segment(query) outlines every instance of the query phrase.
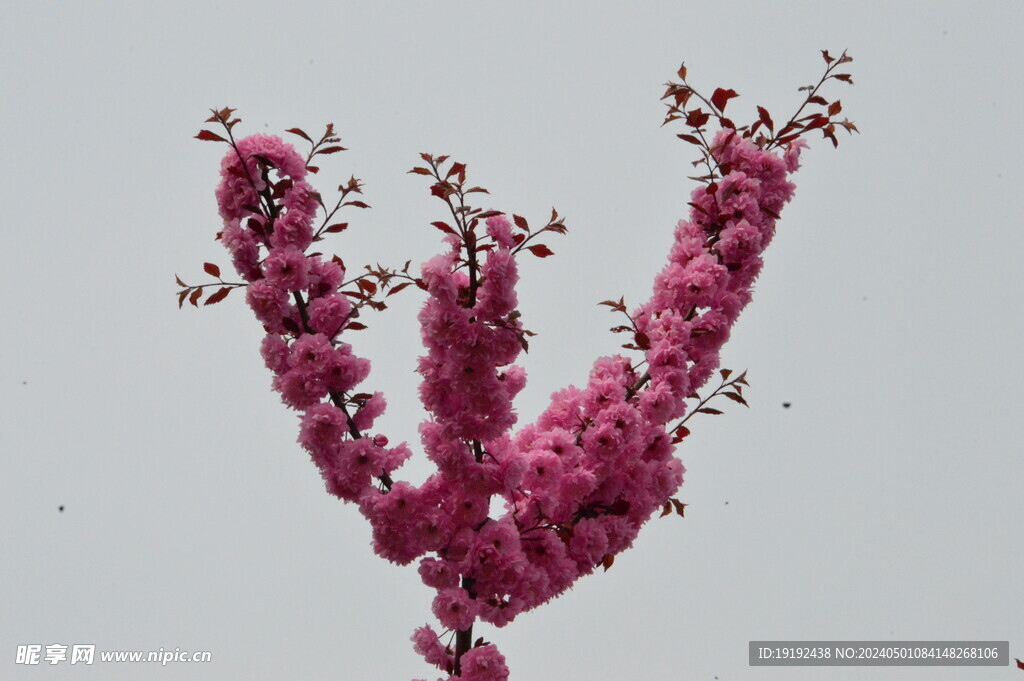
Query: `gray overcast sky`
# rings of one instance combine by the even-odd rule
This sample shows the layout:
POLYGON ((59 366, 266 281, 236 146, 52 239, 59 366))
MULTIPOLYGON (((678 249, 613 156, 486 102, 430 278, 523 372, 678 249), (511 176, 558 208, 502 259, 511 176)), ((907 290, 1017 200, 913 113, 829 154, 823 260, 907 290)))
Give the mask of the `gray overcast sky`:
MULTIPOLYGON (((499 630, 481 629, 507 655, 514 680, 994 679, 1018 672, 999 668, 761 669, 746 666, 749 639, 999 639, 1024 658, 1024 501, 1019 441, 1022 231, 1017 204, 1024 179, 1020 122, 1024 68, 1016 53, 1024 27, 1018 2, 559 3, 182 3, 5 2, 0 36, 5 173, 0 361, 0 473, 7 486, 0 500, 0 677, 7 679, 436 679, 407 643, 413 628, 431 620, 429 592, 411 568, 392 567, 371 554, 368 528, 356 510, 329 497, 296 440, 296 418, 277 401, 258 354, 260 330, 237 294, 215 308, 177 310, 173 275, 198 283, 204 260, 225 264, 213 194, 222 147, 192 140, 211 106, 237 106, 243 134, 336 123, 349 152, 332 157, 318 178, 325 191, 352 172, 365 180, 372 210, 349 216, 354 226, 333 244, 347 262, 421 263, 437 251, 441 210, 422 178, 405 174, 421 151, 454 154, 492 194, 493 206, 540 220, 556 205, 572 230, 551 244, 558 256, 524 263, 520 305, 528 327, 539 333, 523 362, 532 380, 518 403, 523 422, 533 420, 553 390, 584 379, 592 359, 617 348, 604 298, 644 299, 688 200, 691 150, 659 125, 661 85, 685 58, 695 85, 738 90, 729 112, 746 119, 760 103, 782 118, 823 66, 818 49, 851 50, 856 87, 832 87, 863 134, 831 147, 815 138, 754 296, 724 353, 725 366, 749 370, 751 410, 729 403, 725 415, 696 421, 685 447, 687 518, 654 520, 609 572, 581 580, 569 594, 499 630), (17 644, 92 643, 105 650, 212 650, 211 664, 24 667, 13 664, 17 644)), ((353 342, 375 365, 370 382, 391 401, 381 429, 416 444, 417 294, 404 295, 353 342)), ((421 480, 429 470, 420 459, 402 471, 421 480)))

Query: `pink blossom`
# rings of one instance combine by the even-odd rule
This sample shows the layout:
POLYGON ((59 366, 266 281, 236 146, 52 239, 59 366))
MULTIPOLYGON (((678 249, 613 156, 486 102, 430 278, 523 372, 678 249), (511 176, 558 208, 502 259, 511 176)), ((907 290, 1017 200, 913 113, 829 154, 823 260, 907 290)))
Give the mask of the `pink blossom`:
POLYGON ((343 283, 345 273, 341 266, 332 260, 324 260, 318 256, 313 256, 308 259, 308 277, 309 296, 313 299, 335 293, 343 283))
POLYGON ((269 241, 274 249, 281 249, 291 247, 303 252, 310 245, 313 236, 312 223, 312 215, 299 211, 288 211, 274 223, 274 228, 269 241))
POLYGON ((256 237, 252 231, 241 226, 237 218, 225 223, 221 236, 221 240, 225 247, 230 253, 234 267, 245 280, 252 282, 262 277, 259 266, 259 245, 256 237))
POLYGON ((490 217, 486 221, 486 232, 496 243, 499 247, 507 249, 513 248, 515 244, 512 232, 512 225, 507 216, 502 214, 490 217))
POLYGON ((414 645, 414 650, 423 657, 428 663, 448 672, 453 663, 453 657, 441 642, 437 633, 430 626, 424 626, 416 629, 411 638, 414 645))
POLYGON ((286 342, 282 336, 274 333, 271 333, 265 336, 261 344, 261 355, 265 362, 266 367, 276 374, 280 374, 287 370, 290 351, 286 342))
POLYGON ((248 284, 246 291, 246 300, 256 317, 270 333, 283 333, 285 329, 283 321, 290 311, 290 305, 287 293, 264 280, 259 280, 248 284))
POLYGON ((291 248, 275 249, 267 258, 264 263, 263 272, 268 283, 284 291, 294 291, 304 289, 307 285, 308 277, 306 257, 299 249, 291 248))
POLYGON ((493 644, 489 644, 475 647, 466 652, 461 661, 461 681, 507 681, 509 674, 505 658, 493 644))
POLYGON ((347 319, 352 309, 351 304, 346 296, 339 294, 335 294, 313 299, 308 306, 308 313, 310 326, 314 331, 332 338, 337 334, 343 324, 347 319))
POLYGON ((437 619, 447 628, 455 631, 468 629, 472 624, 475 618, 475 610, 473 601, 464 589, 456 587, 441 589, 433 600, 432 610, 437 619))
POLYGON ((386 400, 381 392, 375 392, 353 416, 353 422, 358 429, 364 431, 370 429, 375 421, 384 411, 386 407, 386 400))

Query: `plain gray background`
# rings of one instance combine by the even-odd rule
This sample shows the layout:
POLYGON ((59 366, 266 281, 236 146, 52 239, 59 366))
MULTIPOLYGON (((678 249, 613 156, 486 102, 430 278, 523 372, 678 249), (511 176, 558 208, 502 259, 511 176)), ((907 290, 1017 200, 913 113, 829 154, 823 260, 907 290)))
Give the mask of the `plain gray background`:
MULTIPOLYGON (((835 150, 815 137, 750 305, 723 354, 726 367, 749 369, 751 410, 726 402, 724 416, 697 419, 684 448, 686 517, 654 520, 609 572, 581 580, 570 593, 501 630, 479 629, 507 655, 514 679, 996 679, 1019 673, 1005 668, 748 668, 749 639, 1009 639, 1011 656, 1024 657, 1020 424, 1021 250, 1021 9, 1011 2, 649 3, 49 3, 4 1, 0 36, 3 223, 0 506, 0 678, 113 679, 433 679, 438 675, 410 650, 412 628, 434 619, 414 569, 390 566, 371 554, 368 527, 355 510, 329 497, 296 439, 297 419, 278 402, 257 351, 261 332, 237 293, 213 308, 177 310, 174 274, 198 284, 204 260, 225 265, 213 192, 223 147, 193 140, 211 106, 237 106, 243 134, 336 123, 349 152, 330 157, 317 181, 324 192, 355 172, 374 210, 350 212, 351 229, 329 245, 350 263, 424 261, 437 251, 443 209, 422 178, 405 174, 421 151, 454 154, 491 193, 489 206, 543 220, 556 205, 572 231, 548 242, 558 256, 522 262, 521 311, 537 337, 523 361, 531 380, 518 405, 524 423, 533 419, 554 389, 583 380, 593 359, 618 347, 602 298, 645 299, 689 198, 692 150, 662 127, 661 87, 685 58, 695 85, 737 89, 728 113, 751 121, 759 103, 784 120, 823 67, 819 49, 850 50, 855 85, 829 88, 863 132, 835 150), (209 664, 19 667, 13 663, 17 644, 94 643, 100 650, 210 649, 209 664)), ((375 365, 368 387, 384 390, 391 403, 380 430, 417 445, 417 292, 409 291, 352 341, 375 365)), ((428 470, 421 457, 402 470, 404 478, 422 480, 428 470)))

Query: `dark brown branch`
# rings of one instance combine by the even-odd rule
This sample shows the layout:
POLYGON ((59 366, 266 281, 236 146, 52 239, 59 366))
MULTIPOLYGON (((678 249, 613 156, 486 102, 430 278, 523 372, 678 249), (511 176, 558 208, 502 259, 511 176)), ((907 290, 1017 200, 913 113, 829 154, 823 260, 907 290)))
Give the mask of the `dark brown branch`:
MULTIPOLYGON (((454 675, 458 676, 461 675, 461 659, 463 655, 471 649, 473 644, 472 637, 473 628, 471 624, 467 629, 456 632, 456 646, 454 658, 454 675)), ((463 576, 462 581, 462 588, 466 590, 471 598, 475 600, 476 596, 474 590, 475 580, 469 577, 463 576)))

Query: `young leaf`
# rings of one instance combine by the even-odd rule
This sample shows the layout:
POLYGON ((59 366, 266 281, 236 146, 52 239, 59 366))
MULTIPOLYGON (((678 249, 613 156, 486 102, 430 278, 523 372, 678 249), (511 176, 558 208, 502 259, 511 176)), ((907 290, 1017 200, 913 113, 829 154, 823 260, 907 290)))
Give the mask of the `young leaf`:
POLYGON ((312 144, 313 141, 305 132, 298 128, 292 128, 285 131, 298 136, 299 136, 306 140, 312 144))
POLYGON ((528 246, 527 249, 533 254, 538 257, 542 258, 554 255, 554 252, 550 248, 543 244, 535 244, 537 245, 528 246))
POLYGON ((431 225, 444 232, 450 234, 458 234, 455 230, 446 223, 442 221, 436 221, 431 223, 431 225))
POLYGON ((205 301, 204 305, 209 305, 217 303, 226 298, 229 293, 231 289, 230 287, 222 287, 217 292, 212 295, 205 301))
POLYGON ((739 393, 729 392, 724 392, 720 394, 722 394, 726 397, 732 400, 745 406, 750 407, 746 401, 739 393))
POLYGON ((218 266, 212 263, 204 263, 204 271, 212 276, 220 278, 220 270, 218 266))
POLYGON ((392 288, 388 291, 387 296, 388 297, 397 293, 409 286, 413 283, 408 281, 397 285, 392 288))
POLYGON ((724 112, 726 106, 729 99, 739 96, 738 93, 731 89, 727 89, 717 88, 713 94, 711 100, 712 104, 721 112, 724 112))
POLYGON ((212 141, 227 142, 227 140, 220 136, 210 131, 206 130, 202 130, 194 137, 200 140, 207 141, 212 141))

